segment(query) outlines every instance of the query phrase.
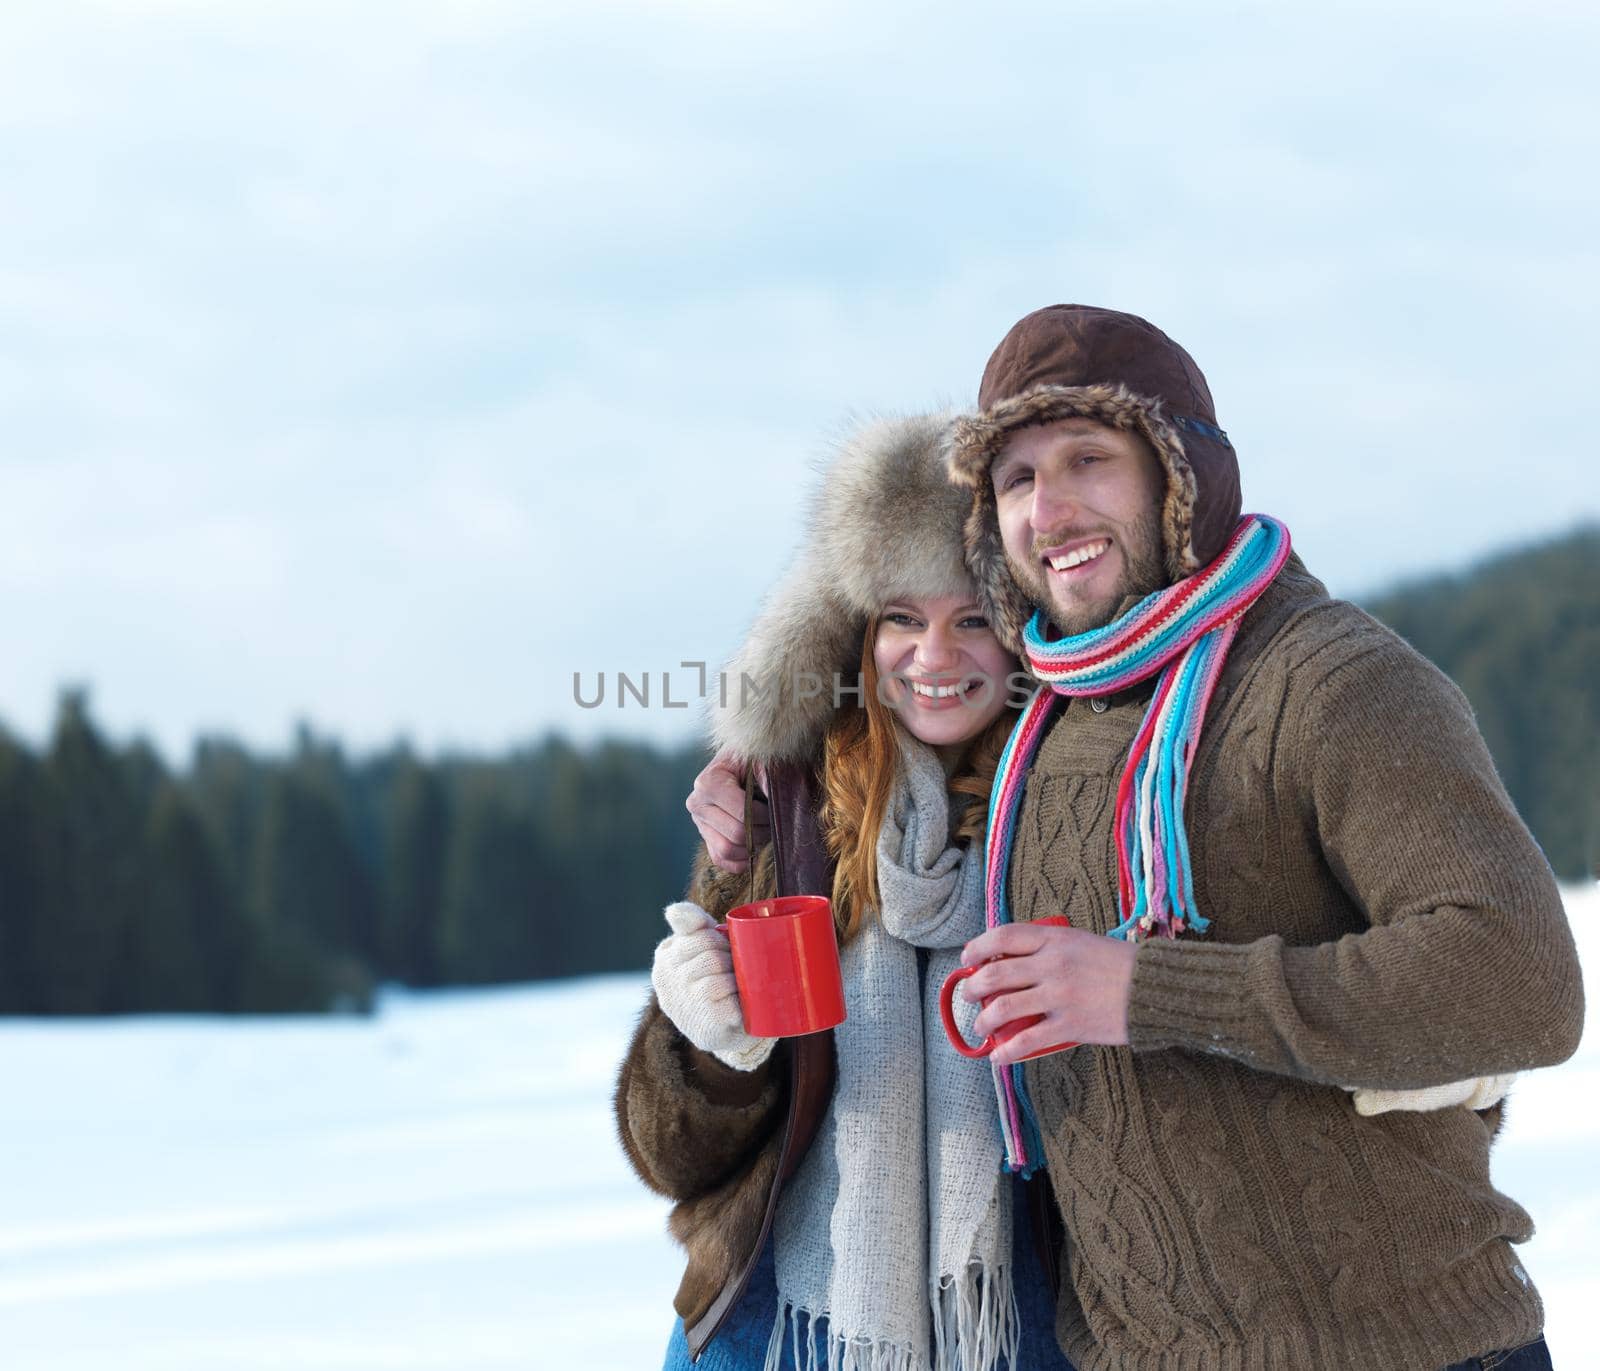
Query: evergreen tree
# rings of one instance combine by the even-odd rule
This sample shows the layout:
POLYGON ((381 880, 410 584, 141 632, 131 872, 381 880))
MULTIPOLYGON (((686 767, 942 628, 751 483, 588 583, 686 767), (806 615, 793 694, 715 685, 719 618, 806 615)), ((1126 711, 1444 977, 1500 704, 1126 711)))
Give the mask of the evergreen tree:
POLYGON ((436 985, 441 980, 440 933, 449 820, 445 791, 436 770, 421 763, 407 751, 397 756, 387 772, 379 966, 384 974, 414 986, 436 985))
POLYGON ((42 1007, 37 995, 34 944, 38 928, 46 916, 44 878, 40 863, 47 825, 44 810, 48 802, 38 762, 20 742, 0 730, 0 1014, 29 1013, 42 1007))
POLYGON ((544 921, 557 923, 564 951, 562 974, 586 974, 645 964, 662 934, 661 908, 684 889, 697 837, 682 803, 704 758, 695 748, 665 753, 636 744, 608 742, 582 752, 563 742, 550 741, 537 755, 543 780, 539 816, 540 830, 548 835, 563 904, 544 913, 544 921))
POLYGON ((252 910, 269 928, 296 928, 314 943, 370 962, 374 961, 375 933, 370 879, 361 865, 336 801, 322 778, 292 765, 270 777, 257 842, 252 910))
POLYGON ((464 779, 446 861, 440 951, 445 979, 459 983, 486 983, 561 975, 565 970, 565 934, 561 922, 550 915, 563 904, 544 842, 529 816, 509 804, 491 769, 481 768, 464 779))
POLYGON ((237 895, 247 891, 253 867, 258 832, 264 807, 267 776, 271 768, 255 758, 234 741, 218 738, 203 738, 196 743, 186 785, 197 809, 214 838, 231 886, 237 895))
POLYGON ((156 794, 146 827, 141 898, 126 924, 109 1007, 120 1012, 207 1012, 230 1008, 237 996, 247 934, 210 836, 179 786, 167 781, 156 794))
POLYGON ((32 941, 35 992, 43 1009, 76 1014, 101 1012, 109 1007, 115 958, 137 895, 141 817, 125 771, 91 724, 86 692, 71 689, 62 694, 50 750, 45 761, 46 799, 42 854, 46 891, 32 941))

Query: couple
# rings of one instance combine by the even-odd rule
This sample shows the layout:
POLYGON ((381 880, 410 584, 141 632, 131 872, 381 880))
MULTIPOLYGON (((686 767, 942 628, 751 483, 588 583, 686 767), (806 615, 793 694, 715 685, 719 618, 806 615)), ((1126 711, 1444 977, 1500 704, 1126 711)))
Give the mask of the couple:
POLYGON ((1550 869, 1509 803, 1460 692, 1405 644, 1310 577, 1274 519, 1241 513, 1238 466, 1191 357, 1146 321, 1108 310, 1058 305, 1023 318, 989 359, 975 416, 875 426, 848 447, 828 472, 800 560, 729 669, 729 703, 712 721, 719 752, 689 801, 707 845, 655 961, 653 995, 624 1060, 615 1098, 624 1150, 647 1184, 676 1200, 670 1227, 689 1252, 667 1366, 1157 1369, 1546 1367, 1540 1300, 1510 1246, 1532 1234, 1528 1214, 1490 1185, 1488 1159, 1505 1075, 1562 1060, 1577 1047, 1584 1007, 1574 948, 1550 869), (832 1033, 772 1042, 744 1035, 723 941, 708 925, 747 896, 754 771, 766 786, 769 834, 749 875, 755 892, 832 894, 850 1018, 832 1033), (968 1037, 1039 1015, 983 1065, 959 1059, 942 1037, 932 997, 956 964, 981 967, 964 985, 968 1037), (1039 689, 1023 701, 1005 680, 1019 662, 1039 689), (837 672, 858 692, 816 691, 837 672), (1066 1040, 1085 1046, 1019 1062, 1066 1040))

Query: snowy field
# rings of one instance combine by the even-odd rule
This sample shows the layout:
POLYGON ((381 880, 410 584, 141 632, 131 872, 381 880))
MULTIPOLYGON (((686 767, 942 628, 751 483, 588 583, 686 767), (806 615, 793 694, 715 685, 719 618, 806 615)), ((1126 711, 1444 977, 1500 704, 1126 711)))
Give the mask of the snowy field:
MULTIPOLYGON (((644 1371, 660 1365, 680 1263, 663 1230, 664 1208, 631 1179, 613 1138, 608 1090, 646 979, 630 975, 516 990, 388 996, 372 1020, 135 1019, 106 1022, 0 1022, 0 1366, 6 1371, 219 1371, 228 1367, 278 1371, 489 1371, 503 1368, 644 1371)), ((1540 1234, 1522 1253, 1549 1306, 1548 1338, 1562 1371, 1600 1364, 1600 1035, 1592 1008, 1584 1047, 1570 1064, 1519 1081, 1496 1157, 1497 1182, 1533 1212, 1540 1234)), ((1592 1006, 1600 1002, 1600 893, 1588 888, 1569 895, 1592 1006)))

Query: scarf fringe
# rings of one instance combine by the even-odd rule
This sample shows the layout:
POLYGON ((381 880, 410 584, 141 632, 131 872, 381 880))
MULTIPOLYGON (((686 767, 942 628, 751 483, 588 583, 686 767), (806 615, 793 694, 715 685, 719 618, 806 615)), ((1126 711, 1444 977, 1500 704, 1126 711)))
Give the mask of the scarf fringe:
POLYGON ((925 1371, 914 1347, 861 1337, 847 1338, 834 1333, 831 1326, 819 1337, 816 1325, 817 1315, 792 1303, 780 1300, 765 1356, 763 1371, 780 1371, 786 1339, 791 1345, 793 1365, 799 1371, 925 1371))
POLYGON ((935 1340, 934 1371, 995 1371, 1002 1366, 1010 1369, 1016 1365, 1022 1328, 1009 1264, 986 1273, 981 1265, 973 1262, 962 1275, 941 1277, 932 1294, 932 1322, 935 1340))
MULTIPOLYGON (((942 1276, 930 1292, 930 1308, 934 1342, 932 1371, 1007 1371, 1017 1364, 1021 1333, 1021 1320, 1009 1264, 987 1273, 980 1263, 973 1262, 963 1274, 942 1276)), ((780 1300, 764 1359, 763 1371, 780 1371, 787 1342, 796 1371, 929 1371, 913 1347, 887 1341, 835 1335, 830 1327, 818 1335, 818 1315, 795 1304, 780 1300)))

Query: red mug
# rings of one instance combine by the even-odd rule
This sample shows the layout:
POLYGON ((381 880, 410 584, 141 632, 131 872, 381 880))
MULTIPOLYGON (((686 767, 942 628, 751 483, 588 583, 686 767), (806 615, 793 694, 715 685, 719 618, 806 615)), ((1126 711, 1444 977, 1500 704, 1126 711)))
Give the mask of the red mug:
POLYGON ((757 1037, 792 1037, 831 1029, 846 1019, 838 949, 830 900, 823 896, 800 895, 761 900, 731 909, 719 928, 729 939, 746 1032, 757 1037))
MULTIPOLYGON (((941 989, 940 998, 941 1015, 947 1036, 958 1053, 969 1058, 985 1058, 997 1047, 1041 1020, 1043 1015, 1035 1015, 1007 1022, 999 1027, 977 1047, 970 1046, 964 1039, 954 1017, 952 996, 959 982, 977 971, 980 967, 959 967, 948 976, 941 989)), ((1018 1060, 1026 1060, 1078 1046, 1077 1042, 1064 1042, 1041 1048, 1018 1060)), ((1050 916, 1034 921, 1040 925, 1071 926, 1066 916, 1050 916)), ((996 996, 983 1000, 984 1007, 996 996)))

